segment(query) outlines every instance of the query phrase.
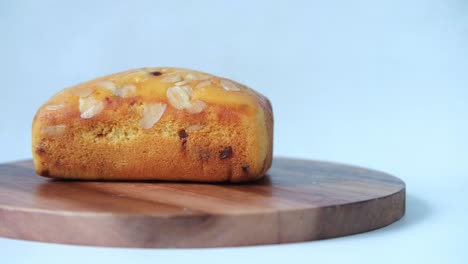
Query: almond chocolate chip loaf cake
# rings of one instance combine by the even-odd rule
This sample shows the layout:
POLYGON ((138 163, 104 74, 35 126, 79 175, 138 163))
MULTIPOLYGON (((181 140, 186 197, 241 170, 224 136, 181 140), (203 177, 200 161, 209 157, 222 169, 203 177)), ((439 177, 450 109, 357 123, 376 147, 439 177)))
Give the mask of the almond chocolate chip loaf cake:
POLYGON ((273 115, 270 102, 266 97, 243 85, 227 79, 196 71, 176 68, 143 68, 106 76, 65 89, 54 96, 39 109, 33 121, 32 134, 33 157, 36 170, 39 175, 56 178, 95 180, 158 180, 220 182, 238 182, 259 179, 270 168, 272 160, 273 115))

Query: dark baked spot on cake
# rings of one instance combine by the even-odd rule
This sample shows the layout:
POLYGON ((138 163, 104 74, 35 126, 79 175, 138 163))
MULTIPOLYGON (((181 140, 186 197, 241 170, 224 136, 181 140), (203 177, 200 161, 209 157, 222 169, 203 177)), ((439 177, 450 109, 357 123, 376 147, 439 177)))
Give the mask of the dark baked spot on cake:
POLYGON ((154 76, 158 76, 162 75, 162 73, 158 71, 154 71, 149 73, 154 76))
POLYGON ((232 158, 233 154, 233 151, 231 146, 229 146, 223 149, 223 150, 219 152, 219 159, 222 160, 228 159, 232 158))
POLYGON ((51 176, 50 175, 50 173, 48 169, 43 169, 40 174, 41 175, 47 177, 51 176))
POLYGON ((178 131, 178 135, 180 139, 186 139, 188 136, 187 132, 183 129, 182 129, 178 131))
POLYGON ((47 153, 46 152, 44 148, 40 147, 36 149, 36 153, 39 155, 43 155, 47 153))
POLYGON ((248 174, 249 172, 249 165, 243 165, 241 166, 243 173, 248 174))

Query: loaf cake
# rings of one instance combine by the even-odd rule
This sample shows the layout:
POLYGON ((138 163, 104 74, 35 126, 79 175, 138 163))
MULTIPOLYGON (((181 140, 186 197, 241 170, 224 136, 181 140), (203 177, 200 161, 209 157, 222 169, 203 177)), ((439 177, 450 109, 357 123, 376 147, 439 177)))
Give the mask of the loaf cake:
POLYGON ((176 68, 142 68, 106 76, 65 89, 55 95, 38 110, 34 118, 32 129, 32 147, 34 163, 37 175, 54 178, 89 180, 151 180, 217 182, 240 182, 258 179, 263 176, 272 164, 273 126, 273 116, 271 104, 266 97, 244 85, 228 79, 192 70, 176 68))

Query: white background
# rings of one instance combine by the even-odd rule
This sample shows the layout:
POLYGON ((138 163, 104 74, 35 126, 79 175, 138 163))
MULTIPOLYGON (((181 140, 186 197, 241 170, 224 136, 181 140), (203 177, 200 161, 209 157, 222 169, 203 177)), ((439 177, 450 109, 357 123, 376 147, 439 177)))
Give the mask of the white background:
POLYGON ((117 263, 158 262, 185 263, 189 262, 248 263, 344 262, 349 263, 468 263, 468 212, 467 199, 468 149, 468 2, 463 0, 389 1, 96 1, 12 1, 0 1, 0 103, 0 162, 30 158, 30 127, 35 110, 48 98, 60 89, 103 75, 132 68, 147 66, 174 66, 198 69, 237 80, 256 89, 269 97, 273 103, 275 116, 275 155, 335 161, 368 167, 392 173, 407 182, 407 216, 394 225, 370 233, 323 241, 274 246, 195 250, 146 250, 81 247, 21 241, 0 238, 0 263, 83 263, 103 261, 117 263))

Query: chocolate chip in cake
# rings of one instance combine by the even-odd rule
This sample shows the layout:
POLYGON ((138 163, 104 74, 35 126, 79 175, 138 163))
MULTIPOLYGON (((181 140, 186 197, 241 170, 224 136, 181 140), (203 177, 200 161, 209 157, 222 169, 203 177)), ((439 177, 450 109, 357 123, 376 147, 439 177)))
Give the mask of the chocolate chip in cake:
POLYGON ((158 76, 162 75, 162 73, 158 71, 154 71, 149 73, 154 76, 158 76))
POLYGON ((115 100, 114 100, 110 97, 105 97, 104 102, 105 102, 105 106, 108 107, 113 107, 115 104, 116 103, 115 100))
POLYGON ((45 149, 41 147, 40 147, 36 149, 36 153, 39 155, 42 155, 46 153, 45 149))
POLYGON ((182 129, 178 131, 178 135, 181 140, 182 138, 182 142, 181 145, 182 150, 186 150, 187 144, 187 139, 189 135, 188 134, 184 129, 182 129))
POLYGON ((50 175, 50 173, 48 169, 43 169, 40 174, 42 176, 49 177, 50 175))
POLYGON ((183 129, 182 129, 178 131, 178 135, 180 139, 184 139, 188 137, 188 136, 187 132, 183 129))
POLYGON ((219 159, 222 160, 228 159, 232 157, 233 153, 232 148, 233 147, 229 146, 223 149, 223 150, 219 152, 219 159))
POLYGON ((186 150, 187 145, 186 147, 187 143, 187 139, 183 139, 182 141, 181 148, 182 146, 182 150, 186 150))
POLYGON ((247 165, 243 165, 241 166, 243 173, 247 173, 245 174, 249 173, 249 166, 247 165))

